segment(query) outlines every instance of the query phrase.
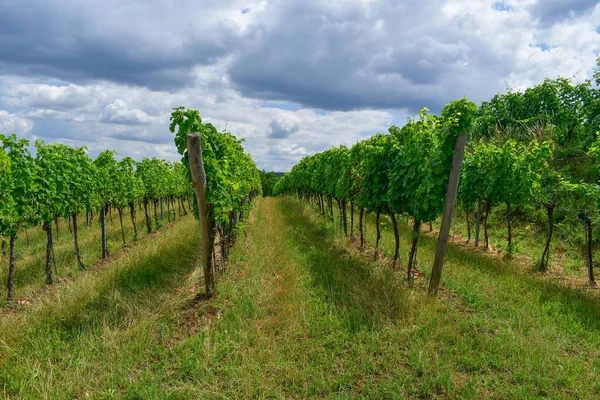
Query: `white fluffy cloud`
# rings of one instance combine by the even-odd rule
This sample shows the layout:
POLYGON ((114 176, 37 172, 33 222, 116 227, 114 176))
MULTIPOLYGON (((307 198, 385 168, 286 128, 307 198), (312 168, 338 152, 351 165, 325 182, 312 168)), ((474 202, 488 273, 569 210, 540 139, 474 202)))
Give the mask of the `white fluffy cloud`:
POLYGON ((102 115, 101 116, 101 121, 104 122, 125 125, 148 125, 153 122, 154 118, 150 117, 146 112, 138 108, 130 108, 126 102, 120 99, 118 99, 106 106, 102 115))
POLYGON ((14 114, 11 114, 4 110, 0 110, 0 133, 5 133, 9 134, 14 133, 22 135, 26 135, 30 132, 34 125, 32 121, 14 114))

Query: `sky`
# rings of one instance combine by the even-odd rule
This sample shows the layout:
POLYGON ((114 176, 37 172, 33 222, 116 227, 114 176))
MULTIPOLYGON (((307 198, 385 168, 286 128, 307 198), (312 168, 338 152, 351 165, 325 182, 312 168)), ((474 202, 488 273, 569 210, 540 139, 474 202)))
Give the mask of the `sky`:
POLYGON ((171 109, 180 105, 199 110, 203 120, 245 139, 244 146, 262 170, 287 171, 304 156, 338 145, 350 145, 377 132, 386 132, 390 125, 401 125, 425 106, 438 113, 448 101, 466 96, 477 104, 511 88, 520 90, 549 78, 570 77, 576 82, 591 78, 600 47, 600 2, 585 0, 449 0, 445 1, 339 0, 94 0, 0 0, 0 133, 15 133, 24 138, 87 147, 93 157, 105 149, 116 150, 121 157, 159 157, 174 161, 179 159, 168 127, 171 109))

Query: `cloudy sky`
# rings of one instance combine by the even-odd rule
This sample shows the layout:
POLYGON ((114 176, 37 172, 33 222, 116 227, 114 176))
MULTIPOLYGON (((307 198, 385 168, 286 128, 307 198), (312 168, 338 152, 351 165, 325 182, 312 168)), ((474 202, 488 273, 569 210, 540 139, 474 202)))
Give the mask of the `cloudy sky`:
POLYGON ((338 144, 349 144, 395 124, 399 125, 425 105, 436 112, 448 101, 465 96, 478 103, 508 88, 523 88, 549 77, 566 76, 578 81, 591 77, 600 45, 600 3, 588 0, 450 0, 446 1, 338 0, 87 0, 0 0, 0 133, 16 133, 26 138, 88 146, 92 155, 108 148, 139 159, 145 156, 178 159, 168 127, 171 108, 182 105, 200 110, 203 120, 246 139, 245 146, 262 169, 286 171, 302 157, 338 144))

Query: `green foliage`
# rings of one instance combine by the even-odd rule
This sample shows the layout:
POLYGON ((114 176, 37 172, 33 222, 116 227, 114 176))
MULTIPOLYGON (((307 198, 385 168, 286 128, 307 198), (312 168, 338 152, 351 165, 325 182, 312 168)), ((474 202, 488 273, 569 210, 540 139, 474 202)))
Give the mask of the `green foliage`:
POLYGON ((394 126, 389 129, 389 135, 379 134, 357 143, 349 150, 344 146, 303 158, 276 186, 275 193, 292 192, 316 193, 342 200, 353 200, 358 207, 373 211, 383 211, 389 208, 398 213, 407 213, 422 221, 432 221, 442 212, 457 133, 470 127, 476 112, 476 106, 465 98, 448 104, 439 117, 429 114, 427 108, 420 111, 418 120, 410 120, 401 128, 394 126))
POLYGON ((479 137, 489 137, 499 135, 517 138, 540 136, 549 139, 555 139, 560 146, 572 146, 587 149, 595 139, 599 123, 598 116, 600 112, 600 92, 597 87, 593 87, 591 81, 575 84, 566 78, 559 78, 554 80, 547 79, 541 84, 529 88, 522 92, 510 90, 505 94, 496 95, 488 102, 482 102, 475 124, 474 136, 479 137))
POLYGON ((162 170, 161 160, 153 158, 154 159, 144 158, 136 164, 136 172, 143 186, 143 197, 145 201, 155 200, 159 198, 162 191, 161 184, 162 178, 161 174, 162 170))
POLYGON ((0 148, 0 232, 3 234, 9 230, 14 219, 13 213, 14 207, 12 192, 13 184, 11 174, 11 161, 5 150, 0 148))
POLYGON ((175 196, 180 197, 191 197, 193 194, 193 189, 191 183, 187 178, 185 167, 181 162, 175 162, 173 165, 173 171, 174 177, 172 191, 175 196))
POLYGON ((472 145, 465 157, 459 193, 465 203, 471 204, 480 199, 486 200, 493 204, 506 203, 515 206, 524 204, 532 200, 540 194, 542 187, 542 173, 548 169, 548 162, 552 154, 552 143, 532 141, 525 143, 510 139, 502 143, 488 142, 481 140, 472 145))
MULTIPOLYGON (((356 161, 351 165, 352 176, 358 178, 353 181, 354 202, 361 208, 365 208, 370 211, 379 211, 383 209, 387 206, 386 197, 389 185, 389 173, 391 165, 390 153, 392 144, 392 139, 390 135, 377 134, 371 138, 357 143, 352 148, 350 152, 351 159, 356 161)), ((339 175, 338 180, 344 177, 339 175)))
POLYGON ((155 200, 161 197, 185 197, 191 195, 191 187, 188 183, 181 163, 172 163, 157 159, 145 159, 138 163, 126 156, 121 162, 116 160, 116 152, 108 150, 104 151, 92 162, 85 147, 75 148, 62 144, 46 144, 39 139, 35 144, 37 152, 36 157, 32 158, 28 150, 29 142, 14 135, 0 135, 0 166, 2 170, 0 177, 0 235, 11 236, 27 225, 40 222, 49 223, 56 217, 63 217, 102 207, 109 203, 121 208, 140 202, 145 198, 155 200))
POLYGON ((35 171, 33 160, 27 148, 29 144, 28 140, 20 139, 15 135, 6 136, 0 134, 0 139, 2 142, 2 177, 0 177, 0 188, 2 200, 0 215, 0 228, 1 234, 8 236, 15 235, 26 223, 32 217, 33 209, 33 179, 35 171))
POLYGON ((64 165, 68 156, 69 147, 61 144, 51 144, 47 145, 41 140, 37 140, 35 144, 37 152, 35 159, 35 172, 33 177, 35 205, 35 215, 42 223, 51 223, 55 217, 67 214, 68 209, 71 202, 68 184, 70 175, 64 165))
POLYGON ((442 114, 442 118, 446 127, 453 131, 456 134, 460 132, 471 132, 473 124, 477 115, 478 109, 476 105, 465 97, 465 98, 453 101, 444 107, 442 114))
POLYGON ((199 133, 201 137, 204 166, 207 179, 207 199, 211 220, 216 223, 228 221, 229 212, 247 210, 249 206, 249 200, 251 196, 262 193, 259 173, 254 162, 241 145, 242 141, 227 132, 219 133, 212 124, 203 124, 199 112, 182 107, 174 108, 171 118, 170 130, 175 134, 175 143, 179 153, 183 156, 182 162, 190 183, 189 162, 187 152, 187 134, 192 132, 199 133))
POLYGON ((84 146, 80 148, 65 148, 65 152, 66 158, 63 167, 68 176, 67 187, 66 189, 69 197, 69 201, 65 210, 65 214, 77 214, 93 207, 98 189, 97 171, 96 167, 87 154, 87 150, 84 146))
POLYGON ((273 172, 267 172, 262 169, 259 173, 261 182, 261 186, 263 191, 263 196, 267 197, 273 195, 273 189, 276 184, 280 178, 273 172))
POLYGON ((94 161, 94 165, 96 166, 97 196, 98 206, 103 206, 107 203, 110 203, 115 197, 117 178, 117 162, 115 158, 116 152, 108 150, 104 150, 94 161))
MULTIPOLYGON (((113 202, 116 207, 121 209, 126 207, 130 204, 136 204, 143 200, 145 193, 145 188, 144 183, 140 175, 135 172, 136 163, 131 157, 126 157, 118 163, 115 173, 114 190, 113 202)), ((175 182, 175 176, 167 176, 169 182, 175 182)), ((167 190, 166 193, 174 193, 174 190, 167 190)))

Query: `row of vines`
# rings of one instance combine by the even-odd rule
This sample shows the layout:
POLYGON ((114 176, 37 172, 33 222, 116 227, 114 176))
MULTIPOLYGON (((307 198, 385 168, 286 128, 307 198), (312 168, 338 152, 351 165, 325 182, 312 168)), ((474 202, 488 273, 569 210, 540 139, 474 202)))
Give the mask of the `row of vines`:
POLYGON ((192 193, 191 187, 185 178, 184 167, 181 163, 171 163, 163 160, 145 158, 138 162, 127 156, 118 162, 115 151, 104 151, 95 159, 90 158, 85 147, 74 148, 63 144, 46 144, 40 140, 35 142, 35 156, 31 155, 28 141, 13 135, 0 135, 0 229, 3 251, 8 247, 9 259, 7 286, 7 299, 12 300, 15 294, 15 242, 20 234, 38 226, 45 231, 47 236, 45 270, 47 284, 53 284, 57 270, 54 258, 54 232, 59 226, 59 218, 68 219, 73 239, 74 252, 80 269, 85 269, 78 241, 80 218, 84 218, 86 226, 91 226, 96 215, 101 233, 100 249, 102 259, 109 255, 106 227, 107 215, 116 209, 119 216, 123 245, 127 245, 123 223, 124 210, 129 210, 136 241, 138 234, 136 211, 143 209, 148 234, 159 227, 166 214, 169 221, 175 218, 175 206, 187 213, 186 208, 192 193))
POLYGON ((262 194, 261 178, 255 163, 242 146, 243 141, 228 132, 219 133, 211 123, 203 123, 198 111, 181 107, 173 110, 170 129, 175 135, 175 143, 182 158, 188 184, 193 184, 196 194, 196 201, 193 210, 201 225, 201 245, 206 293, 209 297, 216 294, 216 283, 215 272, 224 272, 230 248, 235 238, 237 224, 248 214, 254 197, 262 194), (216 255, 218 242, 220 251, 220 263, 218 263, 216 255), (201 176, 195 174, 197 168, 202 169, 201 176), (216 237, 221 238, 217 243, 216 237))
POLYGON ((594 222, 600 219, 599 208, 600 193, 597 183, 600 148, 598 134, 600 127, 600 75, 596 73, 596 82, 588 81, 574 85, 568 79, 548 80, 523 92, 509 91, 477 106, 465 99, 449 103, 438 116, 424 109, 401 128, 392 125, 387 134, 377 134, 350 147, 340 146, 302 159, 275 187, 275 194, 292 194, 319 207, 322 213, 333 216, 333 201, 338 203, 340 225, 348 237, 353 235, 355 207, 359 210, 359 225, 361 248, 364 242, 363 217, 368 213, 375 213, 377 222, 376 249, 380 242, 380 214, 389 214, 395 236, 394 264, 398 262, 400 243, 398 220, 399 215, 412 217, 413 233, 408 254, 406 273, 409 284, 413 283, 422 224, 436 221, 443 211, 453 155, 459 132, 469 133, 458 189, 458 205, 464 209, 468 221, 475 217, 475 239, 478 246, 480 227, 483 227, 484 246, 488 247, 488 217, 492 209, 501 205, 505 211, 506 231, 505 257, 511 258, 514 250, 512 224, 515 213, 525 206, 543 208, 547 214, 547 236, 543 254, 539 254, 538 270, 545 271, 548 266, 556 210, 561 209, 561 217, 583 222, 581 231, 586 237, 585 261, 589 282, 594 282, 592 252, 594 222), (574 163, 585 164, 585 168, 573 168, 574 163))
POLYGON ((8 250, 7 300, 12 301, 15 295, 15 244, 18 237, 29 230, 38 226, 45 231, 47 240, 45 266, 46 282, 52 285, 58 272, 54 256, 54 239, 61 219, 67 219, 73 239, 74 254, 81 269, 85 268, 78 240, 79 225, 82 217, 88 227, 97 221, 101 233, 100 253, 103 259, 109 256, 106 224, 108 214, 112 220, 112 210, 116 209, 120 221, 122 241, 126 246, 126 237, 123 222, 124 211, 128 211, 133 227, 133 240, 138 239, 137 212, 143 212, 145 224, 148 233, 158 228, 165 219, 175 220, 177 207, 181 216, 187 214, 186 204, 198 218, 198 203, 192 200, 194 193, 186 145, 187 133, 201 133, 206 175, 210 246, 207 255, 211 261, 209 268, 204 272, 208 295, 215 294, 215 271, 224 271, 229 251, 235 238, 236 226, 249 211, 253 197, 262 193, 260 176, 255 164, 242 147, 241 142, 228 132, 219 133, 212 124, 203 124, 198 111, 181 108, 174 109, 170 130, 176 133, 175 142, 179 151, 183 155, 182 162, 173 163, 163 160, 145 158, 138 162, 129 157, 117 161, 115 151, 104 151, 95 159, 90 158, 85 147, 74 148, 63 144, 45 144, 42 140, 35 141, 35 156, 31 155, 29 142, 14 135, 0 135, 0 235, 3 253, 8 250), (220 248, 220 265, 214 250, 220 248))
POLYGON ((418 120, 409 120, 403 128, 391 127, 389 135, 378 134, 349 148, 342 146, 305 158, 277 183, 275 193, 294 193, 301 199, 316 203, 325 215, 326 210, 333 214, 333 199, 338 203, 344 233, 349 236, 348 227, 347 205, 350 204, 350 235, 353 231, 355 206, 360 210, 359 225, 361 248, 365 245, 363 223, 366 213, 372 212, 377 214, 377 229, 376 254, 380 236, 380 214, 387 213, 392 221, 396 243, 395 247, 394 262, 398 261, 400 242, 397 215, 405 214, 413 217, 415 234, 412 241, 407 270, 408 283, 412 286, 422 223, 435 220, 443 211, 450 170, 458 134, 470 129, 477 107, 465 98, 448 104, 444 109, 441 116, 435 116, 428 113, 426 109, 421 111, 418 120))

